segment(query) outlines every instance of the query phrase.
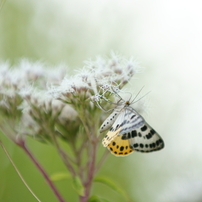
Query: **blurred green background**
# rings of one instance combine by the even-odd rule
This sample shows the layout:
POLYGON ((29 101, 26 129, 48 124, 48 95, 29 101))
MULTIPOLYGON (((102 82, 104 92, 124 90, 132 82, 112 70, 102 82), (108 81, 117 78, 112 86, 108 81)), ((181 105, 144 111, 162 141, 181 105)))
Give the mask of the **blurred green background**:
MULTIPOLYGON (((131 82, 128 88, 136 92, 145 85, 145 92, 152 91, 148 97, 149 106, 144 115, 145 119, 158 131, 165 141, 166 146, 164 150, 155 153, 147 154, 135 153, 125 158, 109 157, 99 173, 99 175, 108 177, 124 188, 134 202, 202 202, 202 149, 201 145, 202 139, 201 125, 202 115, 201 101, 202 103, 201 78, 202 69, 201 54, 202 40, 201 13, 202 5, 201 1, 176 0, 166 1, 157 0, 153 1, 145 0, 140 1, 136 0, 105 0, 101 1, 89 0, 84 1, 54 0, 33 1, 27 0, 6 0, 0 12, 0 61, 4 62, 8 60, 12 65, 17 65, 20 58, 27 58, 34 61, 39 60, 44 61, 52 67, 64 61, 73 70, 83 66, 83 61, 99 55, 108 55, 113 50, 127 57, 132 56, 139 61, 141 66, 145 67, 144 73, 139 74, 131 82)), ((55 198, 41 176, 24 153, 1 133, 0 137, 23 176, 34 192, 42 201, 55 202, 55 198)), ((2 149, 0 147, 0 202, 31 202, 35 200, 18 177, 2 149)), ((28 144, 36 156, 50 174, 60 171, 66 171, 53 147, 29 139, 28 144)), ((96 183, 93 188, 93 193, 117 202, 123 202, 124 198, 106 186, 96 183)), ((65 198, 69 201, 78 201, 76 194, 68 180, 63 180, 56 183, 65 198)), ((99 150, 104 151, 101 145, 99 150)))

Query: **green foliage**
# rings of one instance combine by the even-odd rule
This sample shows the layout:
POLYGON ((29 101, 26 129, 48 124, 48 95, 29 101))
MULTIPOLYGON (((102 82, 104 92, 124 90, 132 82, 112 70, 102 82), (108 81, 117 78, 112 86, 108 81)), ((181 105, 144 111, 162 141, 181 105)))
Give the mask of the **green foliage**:
POLYGON ((67 179, 70 179, 72 183, 72 186, 77 193, 81 196, 84 196, 84 185, 83 187, 82 182, 78 176, 73 177, 69 174, 71 173, 59 172, 57 173, 56 173, 50 176, 50 179, 53 181, 59 181, 67 179))
POLYGON ((73 182, 72 186, 73 184, 73 187, 80 196, 84 196, 84 187, 82 183, 80 178, 77 176, 76 175, 73 179, 72 183, 73 182))
POLYGON ((109 200, 102 198, 99 197, 95 195, 93 195, 89 198, 88 202, 111 202, 109 200))
POLYGON ((130 201, 130 200, 127 194, 123 188, 122 188, 113 181, 110 179, 105 177, 99 176, 98 176, 94 178, 94 182, 98 182, 104 184, 109 187, 113 190, 118 193, 122 196, 128 201, 130 201))
POLYGON ((58 172, 53 174, 50 176, 50 179, 53 181, 58 181, 66 179, 70 179, 71 177, 70 173, 64 172, 58 172))

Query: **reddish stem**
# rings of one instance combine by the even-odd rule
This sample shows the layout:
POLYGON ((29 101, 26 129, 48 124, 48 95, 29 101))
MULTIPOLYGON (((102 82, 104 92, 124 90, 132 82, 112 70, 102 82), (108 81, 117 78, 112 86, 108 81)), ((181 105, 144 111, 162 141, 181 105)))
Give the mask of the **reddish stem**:
POLYGON ((85 189, 85 194, 84 196, 80 196, 80 201, 83 202, 87 202, 88 199, 90 194, 92 184, 94 176, 95 171, 96 155, 97 143, 96 141, 92 143, 92 153, 91 160, 89 164, 89 167, 87 180, 85 184, 84 183, 85 189))
POLYGON ((48 175, 44 169, 39 163, 36 158, 35 158, 31 152, 26 146, 24 140, 18 140, 18 142, 16 142, 25 152, 30 158, 34 164, 41 173, 50 187, 53 192, 57 198, 59 202, 68 202, 66 201, 65 201, 53 183, 50 179, 48 175))

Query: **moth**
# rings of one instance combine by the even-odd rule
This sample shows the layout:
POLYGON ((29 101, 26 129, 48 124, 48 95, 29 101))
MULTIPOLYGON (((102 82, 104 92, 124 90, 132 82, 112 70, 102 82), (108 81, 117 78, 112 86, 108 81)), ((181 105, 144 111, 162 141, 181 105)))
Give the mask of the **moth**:
POLYGON ((103 123, 100 128, 101 133, 109 129, 109 130, 105 136, 102 141, 103 146, 108 148, 113 155, 118 156, 125 156, 130 154, 135 151, 140 152, 144 152, 144 153, 156 151, 160 150, 164 148, 164 141, 160 136, 144 119, 135 109, 130 106, 132 104, 128 101, 124 101, 122 98, 116 105, 113 111, 109 116, 103 123))

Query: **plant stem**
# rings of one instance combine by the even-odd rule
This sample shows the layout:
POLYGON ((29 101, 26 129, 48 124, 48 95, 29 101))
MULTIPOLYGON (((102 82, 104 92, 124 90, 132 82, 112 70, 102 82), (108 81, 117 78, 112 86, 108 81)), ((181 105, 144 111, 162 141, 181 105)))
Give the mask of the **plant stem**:
POLYGON ((72 176, 75 176, 76 174, 76 173, 73 167, 68 160, 67 157, 66 153, 60 148, 57 148, 60 155, 61 156, 64 163, 70 172, 71 172, 72 176))
POLYGON ((16 142, 25 152, 29 157, 37 168, 41 173, 50 187, 57 198, 59 202, 68 202, 66 201, 65 201, 53 183, 50 179, 48 175, 44 169, 39 163, 36 158, 35 158, 31 152, 26 146, 24 141, 20 141, 16 142))
POLYGON ((73 177, 74 175, 75 177, 76 173, 73 167, 69 161, 68 160, 67 154, 61 149, 54 134, 52 135, 53 141, 59 154, 63 161, 63 162, 69 171, 70 171, 73 177))
POLYGON ((84 196, 80 196, 80 202, 87 202, 88 199, 90 194, 91 189, 94 176, 95 170, 96 157, 97 143, 97 142, 95 138, 93 142, 92 140, 92 144, 91 159, 89 163, 89 167, 87 176, 87 180, 84 184, 85 190, 85 194, 84 196))
POLYGON ((7 156, 14 168, 20 178, 26 187, 35 198, 38 202, 41 202, 31 189, 26 182, 22 176, 20 172, 17 168, 15 164, 9 154, 1 141, 0 139, 0 144, 2 147, 7 156))

